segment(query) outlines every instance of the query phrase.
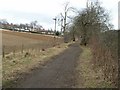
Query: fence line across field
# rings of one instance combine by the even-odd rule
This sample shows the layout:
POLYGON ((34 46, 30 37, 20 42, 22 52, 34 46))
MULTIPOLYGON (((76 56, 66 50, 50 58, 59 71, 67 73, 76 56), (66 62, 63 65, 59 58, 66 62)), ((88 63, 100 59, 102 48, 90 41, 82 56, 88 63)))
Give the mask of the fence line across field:
POLYGON ((24 53, 24 51, 30 52, 31 51, 36 50, 34 51, 39 51, 45 49, 56 46, 56 45, 60 44, 59 40, 55 39, 50 43, 45 42, 47 43, 40 43, 32 44, 24 45, 26 44, 16 45, 11 46, 3 45, 2 50, 2 56, 4 59, 5 55, 12 53, 14 55, 19 52, 22 54, 24 53))

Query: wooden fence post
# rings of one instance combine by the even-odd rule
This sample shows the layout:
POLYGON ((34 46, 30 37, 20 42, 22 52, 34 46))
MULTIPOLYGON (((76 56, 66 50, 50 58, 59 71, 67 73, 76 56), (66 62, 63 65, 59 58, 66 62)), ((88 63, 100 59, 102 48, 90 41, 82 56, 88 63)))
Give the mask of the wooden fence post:
POLYGON ((14 46, 13 53, 14 57, 15 56, 15 52, 16 46, 14 46))
POLYGON ((23 53, 23 49, 24 47, 22 43, 21 50, 22 55, 23 53))
POLYGON ((5 46, 3 44, 2 53, 3 59, 5 56, 5 46))

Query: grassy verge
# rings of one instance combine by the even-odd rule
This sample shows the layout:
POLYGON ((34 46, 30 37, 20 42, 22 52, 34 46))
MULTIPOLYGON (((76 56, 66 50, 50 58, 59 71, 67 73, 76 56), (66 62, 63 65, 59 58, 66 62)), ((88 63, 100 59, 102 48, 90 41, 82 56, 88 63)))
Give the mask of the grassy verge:
POLYGON ((77 77, 78 79, 77 78, 78 82, 77 87, 80 88, 112 88, 112 87, 110 82, 106 82, 104 79, 104 76, 102 70, 98 70, 96 73, 93 69, 92 58, 93 58, 92 53, 90 49, 91 48, 83 47, 83 46, 81 47, 83 51, 80 56, 80 60, 78 61, 78 65, 76 69, 77 69, 78 73, 79 72, 77 77))
POLYGON ((62 52, 66 49, 67 49, 69 44, 74 43, 72 42, 68 43, 64 43, 60 45, 50 48, 43 50, 27 50, 22 53, 15 53, 15 55, 11 53, 11 54, 5 56, 7 57, 3 58, 2 67, 3 65, 3 77, 2 79, 3 83, 3 87, 9 87, 13 86, 12 84, 16 82, 15 79, 17 78, 21 78, 17 76, 19 75, 17 74, 24 73, 31 73, 29 72, 35 68, 39 67, 43 65, 43 67, 45 63, 51 60, 50 58, 61 53, 62 52))

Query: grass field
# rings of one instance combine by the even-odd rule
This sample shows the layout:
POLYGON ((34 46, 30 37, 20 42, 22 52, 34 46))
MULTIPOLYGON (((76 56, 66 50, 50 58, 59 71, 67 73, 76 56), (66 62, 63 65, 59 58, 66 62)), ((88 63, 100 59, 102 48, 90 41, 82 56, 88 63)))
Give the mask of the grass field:
POLYGON ((3 86, 8 86, 16 82, 16 79, 22 79, 19 76, 19 74, 23 74, 30 73, 32 69, 36 68, 37 66, 44 65, 47 61, 51 61, 49 59, 54 56, 57 55, 66 49, 67 45, 67 44, 62 43, 63 41, 63 39, 59 37, 54 38, 53 36, 47 35, 36 34, 21 32, 17 32, 5 30, 1 31, 0 29, 0 34, 2 34, 2 41, 0 45, 4 46, 0 49, 3 49, 5 53, 5 57, 2 60, 2 76, 3 74, 2 80, 3 86), (23 53, 21 53, 21 50, 23 50, 23 53))
POLYGON ((16 52, 23 50, 30 49, 41 49, 45 48, 44 49, 55 46, 56 45, 61 43, 62 42, 63 42, 62 38, 57 38, 59 37, 54 38, 53 36, 47 35, 36 34, 21 32, 17 32, 5 30, 2 30, 0 33, 2 33, 2 46, 4 47, 2 47, 5 53, 16 52))
POLYGON ((11 54, 6 55, 6 56, 7 57, 3 58, 2 65, 3 68, 1 69, 3 70, 2 75, 3 75, 2 80, 3 87, 10 87, 16 85, 16 84, 19 80, 24 79, 23 76, 29 74, 36 68, 44 66, 46 63, 52 61, 52 58, 54 58, 54 56, 58 55, 68 48, 67 46, 71 43, 65 44, 67 43, 63 43, 63 44, 50 48, 48 48, 48 49, 44 51, 40 51, 32 50, 30 52, 26 51, 22 54, 20 53, 16 53, 16 55, 15 56, 11 54), (26 54, 26 53, 28 53, 27 57, 26 54))

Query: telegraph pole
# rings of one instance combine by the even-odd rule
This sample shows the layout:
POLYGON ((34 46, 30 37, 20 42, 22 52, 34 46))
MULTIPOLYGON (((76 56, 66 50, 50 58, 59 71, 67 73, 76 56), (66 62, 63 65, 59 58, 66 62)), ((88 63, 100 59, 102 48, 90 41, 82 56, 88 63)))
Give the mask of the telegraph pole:
POLYGON ((54 34, 55 37, 56 29, 56 22, 57 18, 53 18, 53 20, 55 21, 55 25, 54 34))
POLYGON ((62 35, 63 23, 63 19, 61 19, 61 33, 62 35))

